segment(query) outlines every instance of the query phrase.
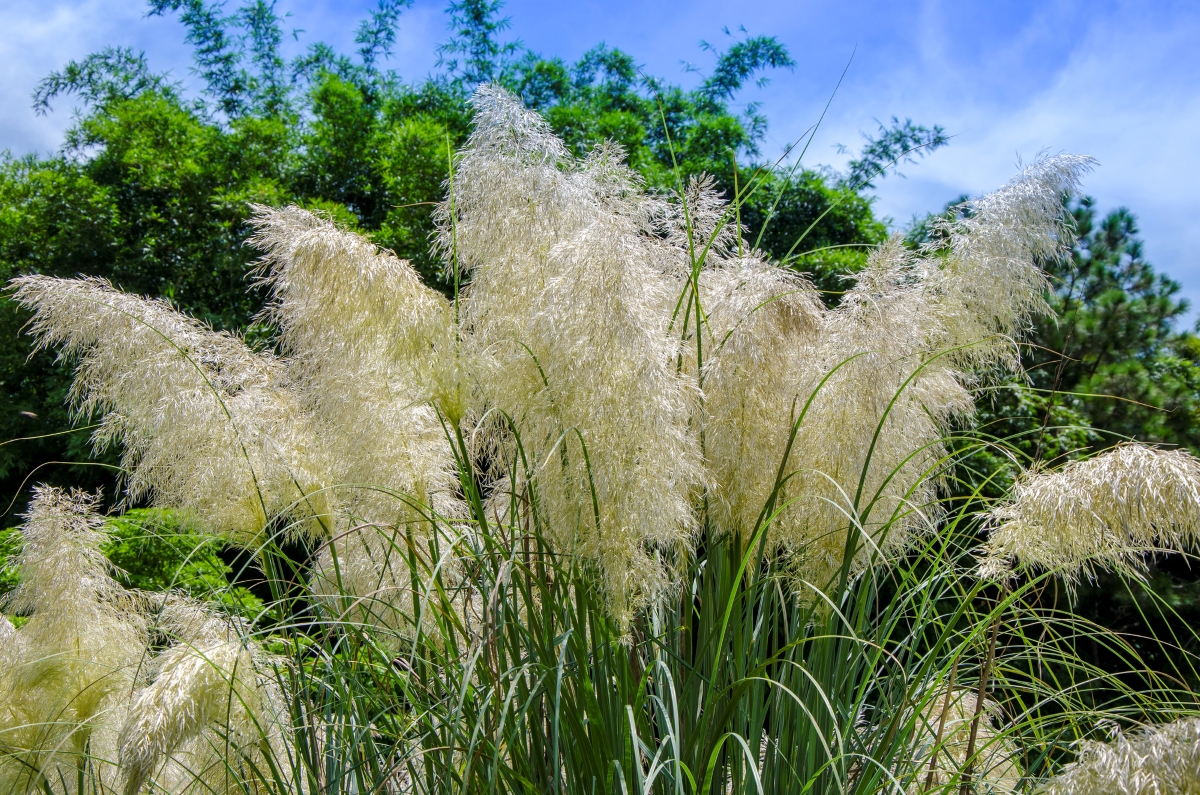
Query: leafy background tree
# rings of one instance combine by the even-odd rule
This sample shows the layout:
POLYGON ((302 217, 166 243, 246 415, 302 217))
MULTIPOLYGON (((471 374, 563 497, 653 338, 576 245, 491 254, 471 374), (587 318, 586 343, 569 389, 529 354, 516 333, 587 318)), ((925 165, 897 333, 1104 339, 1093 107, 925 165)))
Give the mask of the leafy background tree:
MULTIPOLYGON (((1130 440, 1180 447, 1200 454, 1200 337, 1178 326, 1189 306, 1178 294, 1181 286, 1146 262, 1135 215, 1124 207, 1099 216, 1094 198, 1083 196, 1067 204, 1077 238, 1069 257, 1043 263, 1052 285, 1046 296, 1050 311, 1040 318, 1020 351, 1028 379, 1008 379, 991 387, 980 398, 976 429, 986 437, 1004 441, 1004 445, 975 451, 959 470, 966 492, 977 488, 991 498, 1005 494, 1019 469, 1034 465, 1057 464, 1130 440)), ((1143 590, 1129 588, 1117 575, 1105 574, 1082 586, 1071 604, 1077 613, 1126 634, 1155 670, 1173 671, 1172 661, 1155 645, 1144 641, 1148 634, 1170 639, 1174 621, 1200 622, 1200 579, 1185 556, 1173 555, 1151 561, 1148 576, 1153 591, 1177 613, 1165 616, 1143 590)), ((911 225, 907 241, 913 245, 937 245, 935 213, 911 225)), ((941 216, 966 212, 962 197, 948 204, 941 216)), ((1177 641, 1194 652, 1200 649, 1183 635, 1176 635, 1177 641)), ((1048 594, 1047 599, 1067 602, 1066 594, 1048 594)))

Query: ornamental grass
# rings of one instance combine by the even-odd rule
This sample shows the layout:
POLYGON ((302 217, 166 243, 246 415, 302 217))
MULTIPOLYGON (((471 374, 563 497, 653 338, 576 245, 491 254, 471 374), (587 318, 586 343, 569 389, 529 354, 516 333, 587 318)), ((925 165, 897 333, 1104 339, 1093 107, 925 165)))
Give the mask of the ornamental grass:
POLYGON ((167 508, 252 559, 273 597, 252 621, 183 595, 130 590, 99 551, 107 530, 95 495, 39 486, 23 520, 19 586, 6 606, 25 623, 0 622, 0 794, 519 793, 568 794, 1166 792, 1196 787, 1195 666, 1180 650, 1178 678, 1145 669, 1133 641, 1082 621, 1046 593, 1107 568, 1137 579, 1147 555, 1187 552, 1195 545, 1200 465, 1186 453, 1129 445, 1054 470, 1030 461, 1010 496, 995 504, 963 487, 955 466, 979 446, 1004 447, 970 430, 976 388, 1020 372, 1019 345, 1049 286, 1039 264, 1068 252, 1072 239, 1062 206, 1093 161, 1073 154, 1042 158, 936 231, 937 247, 914 251, 897 238, 878 248, 832 308, 807 279, 748 246, 737 209, 758 182, 722 197, 701 177, 668 194, 647 189, 611 143, 577 159, 540 118, 498 87, 476 92, 474 134, 450 162, 433 248, 444 260, 453 295, 427 288, 411 265, 329 219, 296 207, 253 207, 251 244, 263 254, 255 272, 271 298, 259 321, 275 333, 265 349, 99 280, 24 276, 12 281, 15 299, 34 314, 27 331, 74 365, 73 411, 98 420, 95 447, 120 447, 125 505, 167 508), (1079 653, 1084 638, 1126 665, 1112 672, 1079 653))

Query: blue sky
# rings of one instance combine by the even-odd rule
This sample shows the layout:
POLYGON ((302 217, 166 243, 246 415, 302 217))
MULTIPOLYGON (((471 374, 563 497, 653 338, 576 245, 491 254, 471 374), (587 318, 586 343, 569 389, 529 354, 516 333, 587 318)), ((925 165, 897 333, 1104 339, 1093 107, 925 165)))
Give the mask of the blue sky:
MULTIPOLYGON (((1184 294, 1200 309, 1200 46, 1200 4, 1163 2, 926 0, 922 2, 757 0, 508 0, 505 12, 512 19, 510 34, 538 52, 573 60, 600 41, 629 51, 651 73, 688 85, 697 79, 682 62, 708 69, 713 57, 697 46, 702 39, 720 44, 725 26, 775 35, 792 50, 798 68, 773 74, 770 85, 745 92, 738 101, 759 100, 771 123, 763 154, 774 156, 815 121, 848 61, 849 70, 806 161, 841 166, 837 143, 858 147, 860 133, 895 115, 945 127, 954 138, 950 146, 905 169, 906 179, 885 179, 876 191, 878 210, 899 225, 964 193, 977 194, 1002 184, 1019 164, 1047 151, 1087 152, 1101 162, 1084 186, 1104 210, 1123 205, 1138 213, 1149 259, 1184 285, 1184 294)), ((0 146, 16 153, 54 151, 71 119, 70 99, 45 118, 33 115, 29 99, 36 82, 51 70, 111 43, 144 49, 153 64, 188 84, 190 56, 177 20, 145 17, 142 0, 0 0, 0 146)), ((288 44, 296 53, 318 39, 349 51, 356 24, 375 0, 278 0, 277 7, 300 32, 288 44)), ((391 66, 412 80, 436 68, 436 44, 447 36, 443 0, 417 0, 404 14, 391 66)))

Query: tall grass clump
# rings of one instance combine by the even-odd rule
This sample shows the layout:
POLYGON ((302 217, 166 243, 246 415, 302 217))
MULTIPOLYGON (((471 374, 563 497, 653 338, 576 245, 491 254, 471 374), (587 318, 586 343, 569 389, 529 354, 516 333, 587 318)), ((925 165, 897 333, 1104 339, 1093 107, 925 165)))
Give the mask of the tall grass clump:
POLYGON ((1070 249, 1061 207, 1092 161, 1068 154, 1041 159, 939 230, 937 248, 914 251, 895 239, 877 249, 834 309, 804 279, 746 244, 736 211, 757 180, 727 198, 696 178, 669 195, 647 191, 611 143, 577 159, 536 115, 498 87, 475 94, 475 130, 450 166, 433 247, 445 260, 453 297, 428 289, 408 262, 301 208, 255 207, 252 222, 276 345, 266 351, 98 280, 24 276, 13 281, 15 299, 34 313, 29 331, 77 366, 71 401, 79 416, 99 416, 95 445, 122 445, 125 501, 169 507, 251 559, 273 597, 252 624, 180 594, 129 590, 99 552, 105 530, 92 496, 40 488, 22 527, 21 585, 7 607, 28 623, 0 623, 0 789, 5 793, 572 793, 981 793, 1121 791, 1132 778, 1161 791, 1195 781, 1196 669, 1181 651, 1174 677, 1144 669, 1135 642, 1085 623, 1054 597, 1058 583, 1113 568, 1135 585, 1146 557, 1193 547, 1200 464, 1185 453, 1130 445, 1053 470, 1031 461, 1009 497, 993 505, 956 479, 959 456, 1005 443, 970 431, 975 387, 1020 369, 1017 346, 1048 286, 1039 264, 1070 249), (1103 670, 1079 652, 1085 641, 1126 665, 1103 670))

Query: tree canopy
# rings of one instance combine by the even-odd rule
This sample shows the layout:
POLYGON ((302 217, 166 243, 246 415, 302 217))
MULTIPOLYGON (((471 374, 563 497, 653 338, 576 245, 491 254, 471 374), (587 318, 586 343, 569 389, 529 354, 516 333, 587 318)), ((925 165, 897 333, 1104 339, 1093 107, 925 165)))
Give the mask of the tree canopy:
MULTIPOLYGON (((451 176, 454 156, 471 129, 470 94, 483 82, 498 82, 542 114, 576 156, 613 141, 651 189, 677 191, 692 177, 709 174, 728 198, 737 198, 746 238, 773 258, 811 276, 831 306, 890 230, 874 211, 870 189, 895 169, 949 143, 944 129, 894 117, 865 138, 843 174, 763 152, 767 117, 755 104, 735 106, 744 89, 795 65, 786 45, 771 36, 732 33, 724 46, 702 43, 710 64, 689 89, 643 71, 634 55, 599 43, 572 64, 509 39, 501 0, 450 0, 447 40, 439 46, 439 71, 425 80, 407 81, 386 66, 408 0, 384 0, 357 26, 354 51, 344 54, 319 41, 290 61, 282 55, 283 23, 268 0, 246 0, 234 10, 212 0, 149 0, 150 14, 175 16, 185 28, 201 90, 190 94, 133 49, 109 47, 49 74, 33 93, 33 112, 50 113, 68 95, 84 104, 58 152, 50 157, 4 153, 0 160, 0 280, 27 273, 101 276, 128 292, 160 297, 217 328, 235 330, 257 347, 275 344, 268 330, 254 321, 265 296, 252 285, 253 254, 246 246, 251 203, 316 209, 412 262, 428 284, 449 293, 453 287, 431 250, 432 212, 451 176)), ((1004 493, 1019 468, 1038 461, 1055 462, 1131 438, 1200 452, 1200 338, 1178 327, 1187 310, 1177 284, 1146 261, 1135 215, 1125 208, 1100 216, 1093 199, 1081 198, 1069 205, 1079 238, 1069 258, 1042 263, 1052 280, 1049 307, 1020 351, 1030 380, 990 382, 977 395, 976 433, 1006 441, 1005 450, 979 446, 961 467, 966 480, 991 497, 1004 493)), ((21 509, 33 481, 116 490, 116 451, 90 448, 90 418, 67 415, 70 365, 33 348, 21 330, 29 316, 5 296, 0 302, 0 432, 0 471, 7 522, 21 509)), ((149 515, 132 514, 114 558, 151 587, 174 569, 179 539, 142 532, 149 515)), ((1121 590, 1107 581, 1089 603, 1092 616, 1111 627, 1142 621, 1140 605, 1111 596, 1121 590)), ((1198 603, 1190 576, 1170 563, 1152 573, 1154 587, 1185 612, 1198 603)), ((907 230, 910 245, 938 245, 933 215, 907 230)), ((212 554, 196 581, 223 581, 231 563, 212 554)), ((946 214, 968 212, 959 199, 946 207, 946 214)))

